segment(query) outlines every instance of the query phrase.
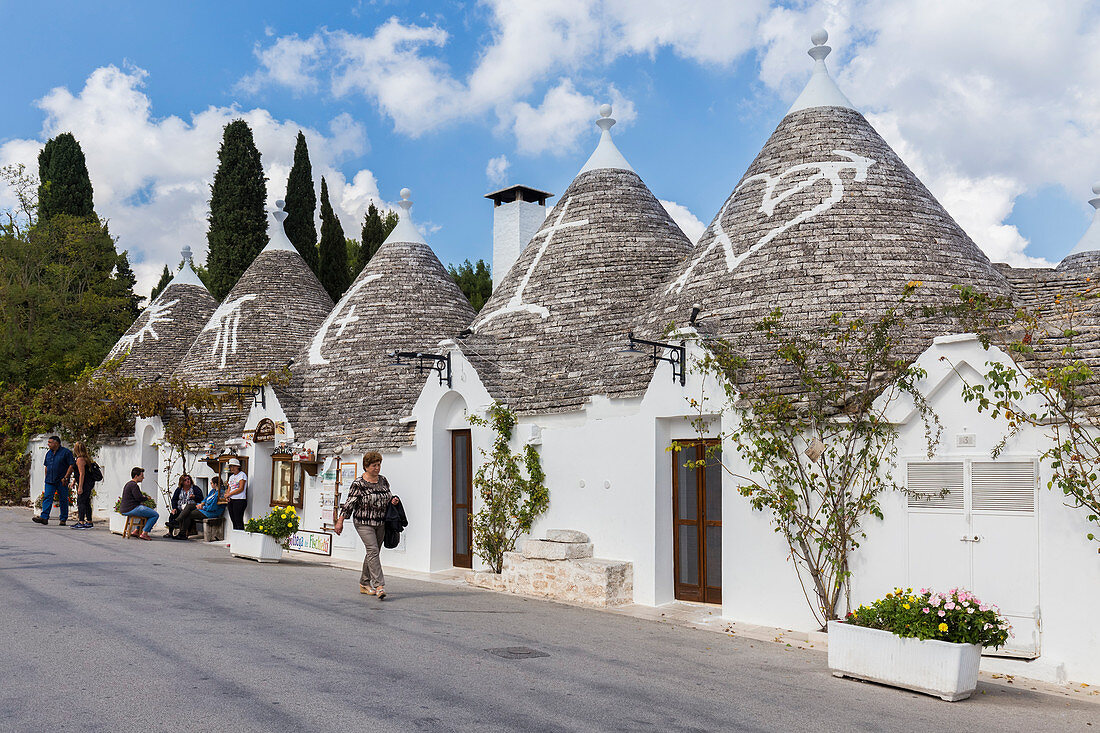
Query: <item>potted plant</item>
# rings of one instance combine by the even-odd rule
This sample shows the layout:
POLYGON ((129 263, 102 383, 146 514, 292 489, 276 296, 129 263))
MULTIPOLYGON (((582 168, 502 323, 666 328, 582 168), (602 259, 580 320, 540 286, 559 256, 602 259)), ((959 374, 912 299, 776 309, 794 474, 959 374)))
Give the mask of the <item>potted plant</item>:
MULTIPOLYGON (((109 528, 110 532, 121 535, 123 534, 127 517, 120 513, 121 497, 116 499, 113 512, 109 517, 109 528)), ((143 499, 142 504, 150 508, 156 509, 156 501, 149 494, 142 492, 143 499)))
POLYGON ((976 687, 982 647, 998 648, 1006 643, 1012 628, 995 605, 986 604, 964 589, 953 589, 946 593, 898 588, 883 598, 849 613, 843 621, 829 621, 829 666, 834 676, 856 678, 891 685, 938 696, 948 702, 968 698, 976 687))
POLYGON ((283 550, 287 548, 290 537, 299 529, 299 519, 293 507, 275 507, 266 517, 249 519, 243 531, 232 532, 230 543, 230 551, 233 556, 249 558, 262 562, 280 562, 283 550))

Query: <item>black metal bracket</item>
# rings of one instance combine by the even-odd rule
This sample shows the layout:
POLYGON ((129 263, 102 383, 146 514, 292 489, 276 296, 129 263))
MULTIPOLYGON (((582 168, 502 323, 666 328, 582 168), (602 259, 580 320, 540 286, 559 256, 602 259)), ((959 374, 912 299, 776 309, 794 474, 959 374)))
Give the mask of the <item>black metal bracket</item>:
POLYGON ((650 356, 655 367, 658 361, 664 361, 672 364, 673 380, 679 382, 681 386, 686 386, 686 342, 682 340, 678 344, 673 344, 637 338, 630 331, 628 335, 629 347, 626 351, 633 353, 646 353, 634 347, 638 345, 650 346, 652 350, 650 356))
POLYGON ((414 366, 420 373, 427 370, 438 372, 440 385, 445 385, 452 389, 452 369, 450 352, 442 355, 419 352, 408 352, 392 351, 389 355, 395 359, 394 366, 414 366), (401 359, 415 360, 406 362, 401 359))
POLYGON ((217 384, 216 389, 231 395, 238 403, 243 403, 246 398, 253 400, 253 404, 266 408, 266 392, 263 385, 233 384, 217 384))

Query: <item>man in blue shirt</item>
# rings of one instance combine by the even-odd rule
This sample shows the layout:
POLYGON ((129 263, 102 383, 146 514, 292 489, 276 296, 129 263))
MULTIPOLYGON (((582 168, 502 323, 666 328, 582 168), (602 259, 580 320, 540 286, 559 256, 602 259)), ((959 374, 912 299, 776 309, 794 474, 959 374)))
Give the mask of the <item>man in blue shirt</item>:
POLYGON ((53 504, 55 493, 58 498, 60 509, 60 518, 59 525, 66 525, 68 510, 68 481, 76 465, 75 459, 72 452, 68 448, 62 447, 60 439, 57 435, 48 438, 48 449, 44 461, 45 469, 44 494, 41 515, 32 516, 32 521, 44 525, 48 524, 49 517, 53 504))

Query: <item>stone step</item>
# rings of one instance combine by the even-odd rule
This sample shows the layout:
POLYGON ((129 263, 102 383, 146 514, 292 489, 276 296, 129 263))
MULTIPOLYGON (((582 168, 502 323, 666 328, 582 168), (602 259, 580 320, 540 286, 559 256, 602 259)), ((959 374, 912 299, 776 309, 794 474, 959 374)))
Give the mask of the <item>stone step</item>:
POLYGON ((559 542, 540 540, 525 540, 521 551, 523 556, 530 559, 558 560, 581 559, 593 557, 593 543, 565 542, 559 542))
POLYGON ((552 529, 546 531, 545 541, 568 543, 587 543, 591 541, 587 534, 576 530, 562 529, 552 529))

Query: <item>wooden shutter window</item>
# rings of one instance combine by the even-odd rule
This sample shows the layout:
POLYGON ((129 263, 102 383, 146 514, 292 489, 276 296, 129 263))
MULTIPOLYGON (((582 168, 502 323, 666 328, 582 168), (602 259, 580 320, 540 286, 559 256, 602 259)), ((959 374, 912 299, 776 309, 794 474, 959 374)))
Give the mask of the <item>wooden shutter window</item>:
POLYGON ((921 496, 908 496, 908 508, 964 509, 964 465, 962 461, 934 463, 920 462, 908 462, 907 467, 907 487, 910 492, 918 492, 921 496), (945 489, 949 490, 944 496, 938 496, 945 489))
POLYGON ((979 511, 1034 512, 1036 479, 1034 462, 976 462, 972 463, 972 510, 979 511))

